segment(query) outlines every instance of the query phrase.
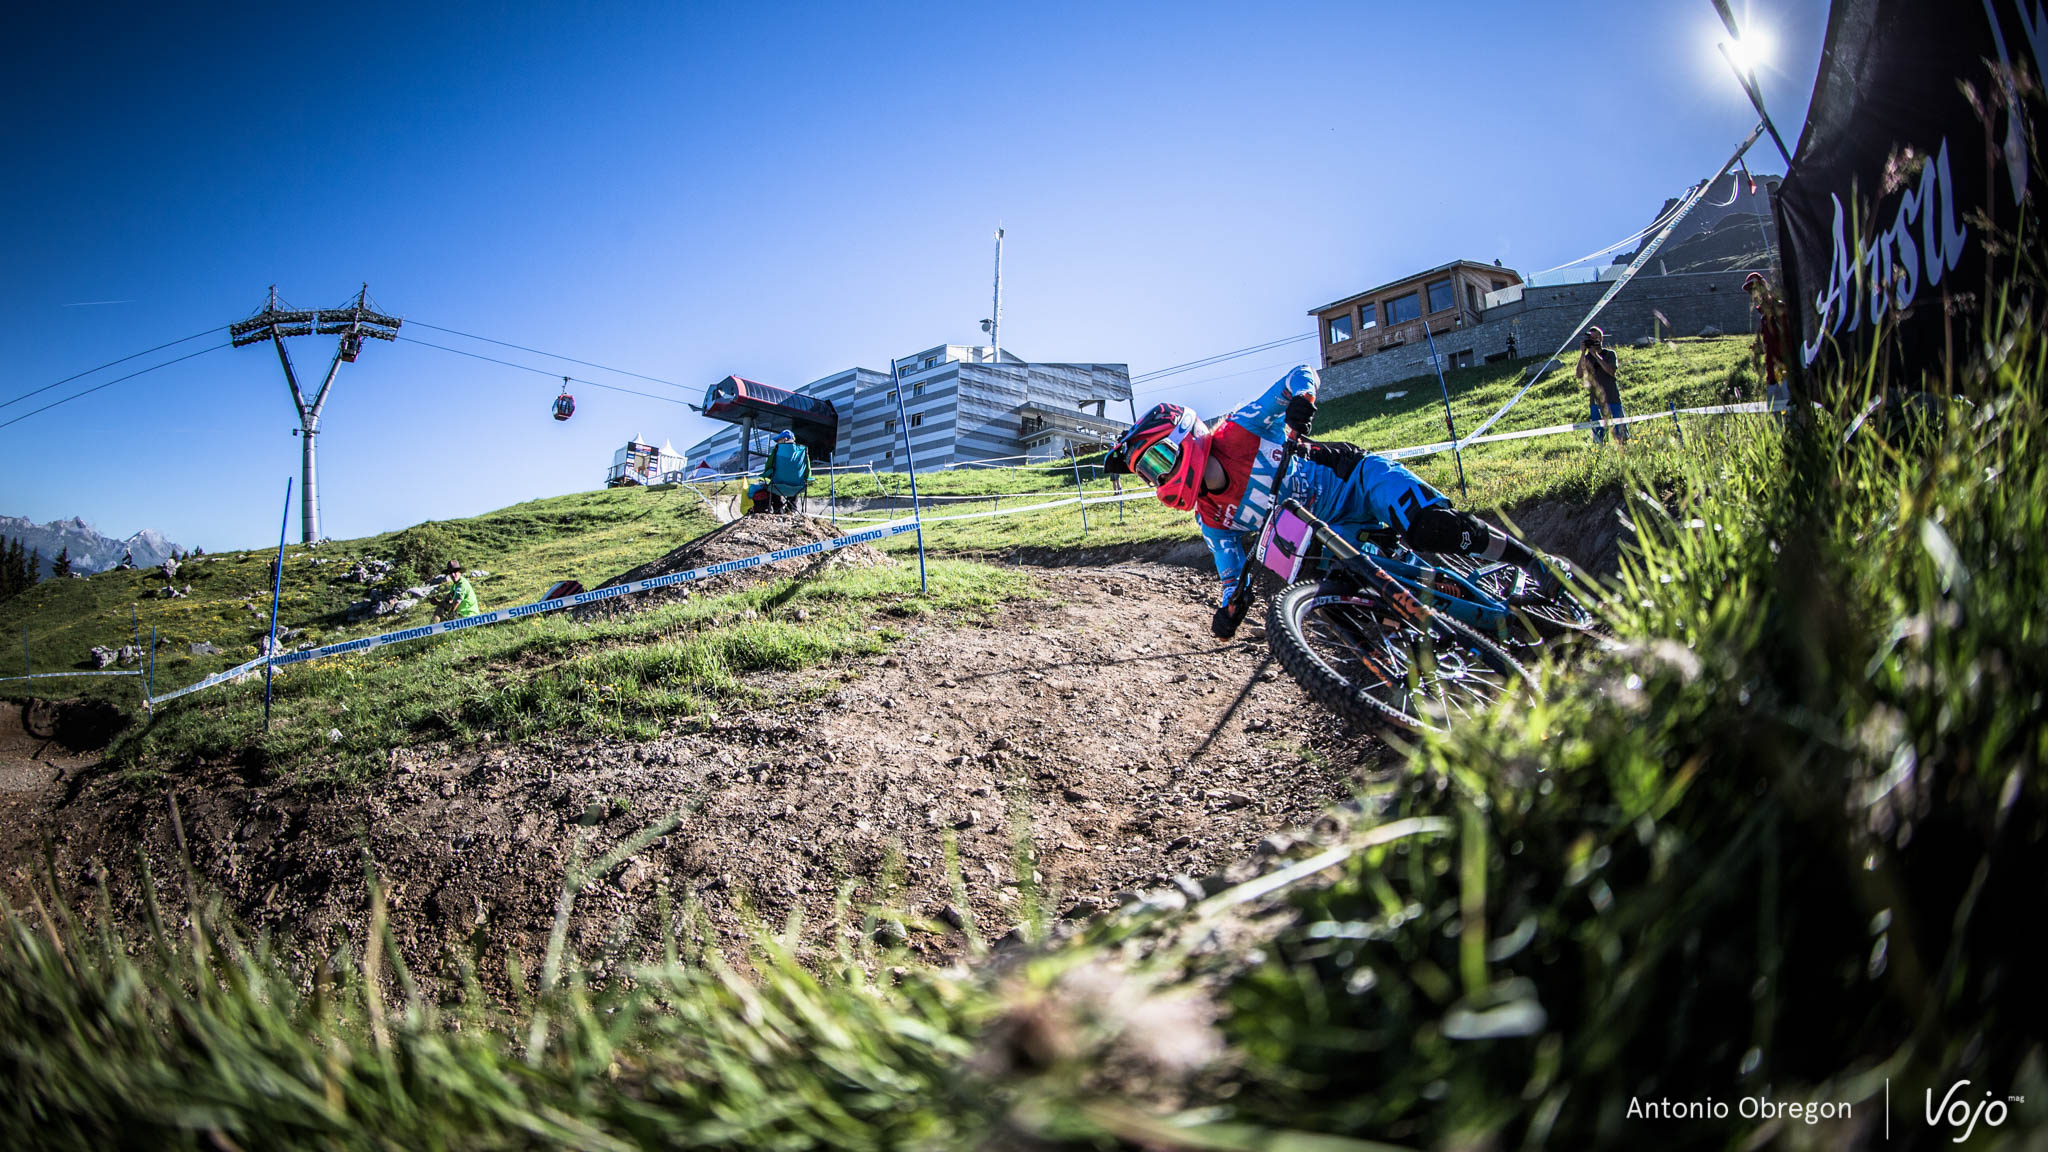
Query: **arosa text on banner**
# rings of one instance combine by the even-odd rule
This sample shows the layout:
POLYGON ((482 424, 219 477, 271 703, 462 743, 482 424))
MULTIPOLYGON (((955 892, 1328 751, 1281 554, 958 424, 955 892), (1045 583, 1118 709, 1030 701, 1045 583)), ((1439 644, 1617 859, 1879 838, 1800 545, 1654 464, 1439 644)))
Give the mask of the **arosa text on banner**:
POLYGON ((2013 228, 2029 181, 2030 146, 2016 73, 2042 74, 2048 47, 2048 19, 2041 0, 1835 0, 1807 124, 1776 204, 1788 299, 1795 311, 1803 366, 1869 351, 1874 334, 1896 327, 1898 336, 1887 351, 1897 381, 1913 387, 1924 373, 1939 379, 1951 350, 1976 346, 1987 303, 1994 306, 2011 257, 1995 255, 2000 232, 2013 228))

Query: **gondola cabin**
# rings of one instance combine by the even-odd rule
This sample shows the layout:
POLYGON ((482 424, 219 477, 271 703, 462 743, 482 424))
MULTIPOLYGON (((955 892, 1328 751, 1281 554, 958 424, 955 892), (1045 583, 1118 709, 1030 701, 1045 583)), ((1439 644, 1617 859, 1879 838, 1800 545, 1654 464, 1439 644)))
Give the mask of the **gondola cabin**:
POLYGON ((572 417, 575 411, 575 404, 573 396, 565 390, 555 399, 552 410, 554 419, 558 421, 567 421, 572 417))
POLYGON ((615 453, 613 464, 607 476, 606 487, 611 488, 630 486, 650 486, 661 483, 665 473, 682 470, 686 464, 684 457, 665 442, 658 448, 649 443, 633 440, 615 453))

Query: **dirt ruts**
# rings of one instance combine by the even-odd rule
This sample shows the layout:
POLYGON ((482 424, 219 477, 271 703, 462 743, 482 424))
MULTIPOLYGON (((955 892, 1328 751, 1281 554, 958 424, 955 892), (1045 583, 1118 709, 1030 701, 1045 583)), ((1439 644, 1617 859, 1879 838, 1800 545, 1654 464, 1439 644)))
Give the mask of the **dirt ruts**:
POLYGON ((669 892, 679 933, 735 944, 753 923, 780 927, 798 915, 814 942, 838 930, 840 902, 887 904, 909 916, 895 932, 914 951, 937 959, 959 951, 969 922, 990 939, 1012 930, 1034 898, 1079 917, 1142 888, 1193 894, 1230 862, 1283 848, 1287 829, 1312 824, 1378 766, 1384 747, 1314 708, 1268 658, 1261 638, 1219 644, 1207 632, 1213 576, 1186 567, 1139 563, 1037 573, 1041 595, 983 619, 916 622, 892 654, 807 670, 764 683, 772 705, 650 742, 560 740, 459 750, 397 749, 382 779, 345 789, 292 788, 220 766, 197 768, 145 791, 70 765, 37 791, 11 793, 0 828, 10 890, 20 888, 47 838, 63 885, 81 899, 106 875, 118 911, 138 912, 138 847, 161 878, 180 874, 169 809, 174 798, 197 874, 249 923, 276 931, 287 950, 321 957, 364 930, 369 864, 383 879, 400 943, 417 972, 443 972, 450 948, 476 953, 485 972, 503 972, 506 949, 536 971, 564 875, 580 840, 587 859, 661 817, 677 816, 675 829, 580 895, 572 938, 583 958, 642 954, 658 940, 658 892, 669 892), (955 844, 958 889, 947 871, 947 841, 955 844))

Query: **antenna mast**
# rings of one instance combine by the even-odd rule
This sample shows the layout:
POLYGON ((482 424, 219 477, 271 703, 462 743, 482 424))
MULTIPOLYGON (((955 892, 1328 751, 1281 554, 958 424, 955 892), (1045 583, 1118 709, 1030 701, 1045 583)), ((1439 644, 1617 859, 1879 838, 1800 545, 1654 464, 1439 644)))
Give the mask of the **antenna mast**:
POLYGON ((1004 231, 1000 226, 995 232, 994 291, 993 307, 990 330, 993 362, 1000 363, 1001 278, 1002 246, 1004 231))
POLYGON ((267 341, 273 343, 302 423, 296 434, 302 437, 302 482, 300 488, 303 543, 319 541, 315 440, 321 413, 342 363, 356 361, 365 337, 393 341, 402 320, 377 312, 368 300, 366 283, 352 302, 334 310, 291 310, 280 302, 273 284, 266 304, 257 314, 230 326, 231 343, 238 348, 267 341), (337 335, 340 339, 324 381, 309 403, 300 387, 283 338, 310 334, 337 335))

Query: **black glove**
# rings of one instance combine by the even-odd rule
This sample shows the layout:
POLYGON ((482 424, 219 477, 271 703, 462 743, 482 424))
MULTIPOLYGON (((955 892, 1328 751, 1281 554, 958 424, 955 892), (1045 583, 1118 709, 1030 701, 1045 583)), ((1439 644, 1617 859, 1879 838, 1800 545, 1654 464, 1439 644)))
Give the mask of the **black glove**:
POLYGON ((1289 399, 1284 422, 1297 433, 1304 436, 1309 434, 1316 407, 1315 397, 1308 393, 1301 393, 1289 399))
POLYGON ((1360 446, 1344 442, 1326 441, 1309 445, 1306 454, 1311 462, 1330 469, 1341 480, 1347 480, 1368 455, 1360 446))
POLYGON ((1220 640, 1231 640, 1248 613, 1250 597, 1242 594, 1219 608, 1212 619, 1212 633, 1220 640))

